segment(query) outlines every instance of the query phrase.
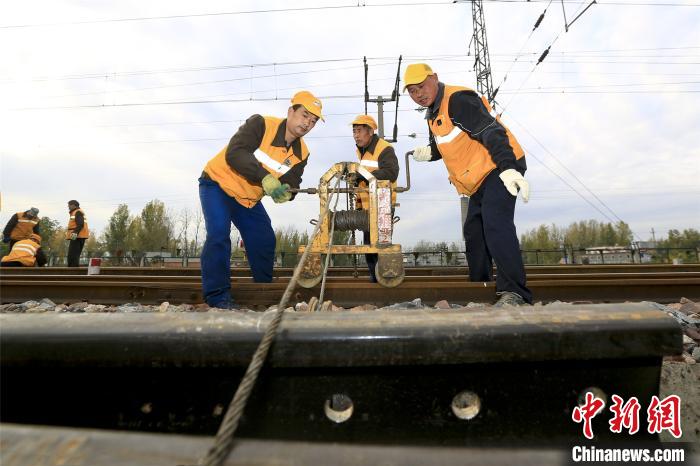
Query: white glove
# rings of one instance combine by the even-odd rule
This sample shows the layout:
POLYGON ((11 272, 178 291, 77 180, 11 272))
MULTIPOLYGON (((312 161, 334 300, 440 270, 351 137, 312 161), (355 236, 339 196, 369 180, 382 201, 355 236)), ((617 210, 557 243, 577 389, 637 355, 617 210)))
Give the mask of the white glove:
POLYGON ((516 197, 519 190, 520 191, 523 201, 528 203, 530 190, 529 188, 529 184, 519 172, 514 169, 508 169, 499 174, 499 178, 501 179, 509 193, 516 197))
POLYGON ((78 236, 78 234, 77 233, 73 233, 70 235, 70 239, 72 240, 76 240, 78 236))
POLYGON ((419 162, 426 161, 430 161, 432 157, 432 151, 430 146, 422 146, 415 149, 414 150, 412 155, 414 160, 419 162))

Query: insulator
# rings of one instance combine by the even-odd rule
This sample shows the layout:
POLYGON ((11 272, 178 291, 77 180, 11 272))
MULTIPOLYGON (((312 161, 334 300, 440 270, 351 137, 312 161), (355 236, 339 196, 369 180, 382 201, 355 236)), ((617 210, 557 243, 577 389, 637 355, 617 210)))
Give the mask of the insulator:
POLYGON ((369 212, 365 210, 354 210, 350 211, 336 211, 334 219, 334 229, 338 231, 345 231, 356 230, 369 231, 369 212))
POLYGON ((546 10, 542 13, 536 22, 533 28, 533 31, 539 26, 543 19, 544 19, 546 10))
POLYGON ((542 54, 538 60, 536 64, 536 66, 538 65, 545 59, 549 52, 551 47, 551 44, 542 54))

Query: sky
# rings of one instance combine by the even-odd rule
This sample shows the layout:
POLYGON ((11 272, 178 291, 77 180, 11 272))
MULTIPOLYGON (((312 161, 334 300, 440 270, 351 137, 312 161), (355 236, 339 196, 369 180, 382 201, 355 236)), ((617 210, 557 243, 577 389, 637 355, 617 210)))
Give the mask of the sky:
MULTIPOLYGON (((51 218, 67 223, 67 200, 79 199, 93 229, 100 233, 119 204, 126 203, 135 215, 153 198, 164 202, 174 217, 199 208, 197 179, 207 161, 223 148, 245 119, 254 113, 285 117, 291 95, 306 88, 322 99, 325 118, 305 138, 312 154, 301 187, 317 187, 319 177, 336 162, 357 160, 349 122, 365 110, 363 56, 368 58, 369 95, 391 97, 401 55, 401 78, 407 64, 426 61, 444 83, 474 87, 471 3, 447 1, 221 1, 41 1, 5 2, 0 8, 0 220, 3 226, 12 214, 34 206, 51 218)), ((578 220, 627 221, 639 241, 663 237, 669 229, 700 228, 700 26, 700 2, 688 0, 599 0, 566 29, 563 8, 570 23, 588 2, 483 1, 494 88, 499 86, 496 108, 526 151, 531 198, 526 205, 518 198, 515 222, 519 234, 543 224, 567 225, 578 220), (547 58, 537 66, 537 58, 551 45, 547 58), (547 9, 541 25, 533 31, 534 22, 547 9)), ((394 241, 409 247, 420 240, 455 242, 461 241, 459 196, 448 182, 443 162, 411 164, 411 191, 400 195, 394 241)), ((427 125, 406 93, 399 98, 397 152, 402 170, 399 185, 405 185, 404 153, 427 142, 427 125)), ((268 198, 262 200, 276 228, 294 227, 311 232, 309 220, 318 216, 318 197, 301 194, 291 203, 276 205, 268 198)), ((384 105, 388 133, 392 131, 396 103, 384 105)), ((367 111, 377 118, 377 105, 369 102, 367 111)))

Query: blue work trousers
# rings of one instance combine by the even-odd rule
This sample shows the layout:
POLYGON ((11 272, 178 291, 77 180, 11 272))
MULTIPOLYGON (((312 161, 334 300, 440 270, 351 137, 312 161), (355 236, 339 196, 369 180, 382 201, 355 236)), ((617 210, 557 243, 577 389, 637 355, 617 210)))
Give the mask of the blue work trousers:
POLYGON ((217 183, 209 179, 199 178, 199 194, 207 232, 206 239, 201 256, 202 285, 205 301, 211 306, 221 307, 231 303, 231 275, 230 271, 231 243, 230 236, 232 222, 238 230, 243 240, 253 277, 255 282, 271 282, 276 241, 269 217, 262 203, 258 202, 251 208, 245 207, 223 191, 217 183))
POLYGON ((486 178, 477 191, 469 199, 467 216, 463 228, 467 249, 467 257, 471 281, 484 282, 493 280, 492 265, 494 261, 497 269, 496 292, 507 291, 517 293, 528 303, 532 303, 532 294, 526 285, 526 276, 514 222, 514 212, 516 197, 510 194, 499 177, 497 171, 493 170, 486 178))

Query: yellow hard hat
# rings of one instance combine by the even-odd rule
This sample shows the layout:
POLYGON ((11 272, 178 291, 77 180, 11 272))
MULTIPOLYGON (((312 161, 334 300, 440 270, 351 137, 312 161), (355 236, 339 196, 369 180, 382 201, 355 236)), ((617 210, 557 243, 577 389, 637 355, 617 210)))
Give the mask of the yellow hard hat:
POLYGON ((433 70, 427 64, 421 63, 412 64, 407 67, 404 74, 404 86, 403 90, 405 91, 408 86, 421 83, 429 76, 434 75, 433 70))
POLYGON ((374 130, 378 128, 377 124, 373 117, 369 115, 359 115, 352 121, 351 125, 366 125, 370 127, 374 130))
POLYGON ((322 105, 321 101, 308 91, 299 91, 292 97, 291 102, 292 106, 299 104, 303 106, 306 110, 320 118, 321 120, 325 121, 322 114, 322 105))

